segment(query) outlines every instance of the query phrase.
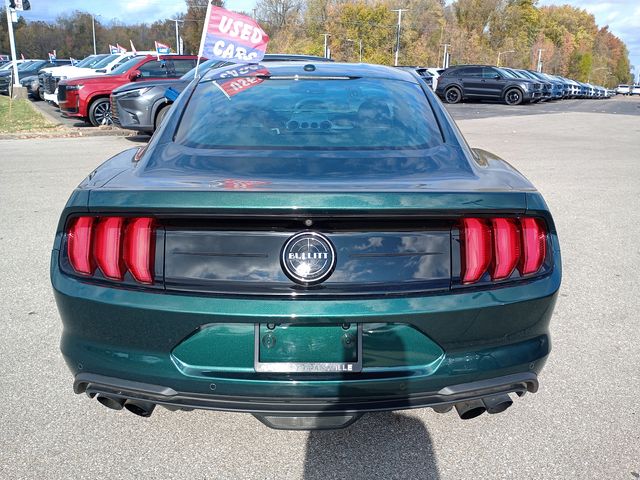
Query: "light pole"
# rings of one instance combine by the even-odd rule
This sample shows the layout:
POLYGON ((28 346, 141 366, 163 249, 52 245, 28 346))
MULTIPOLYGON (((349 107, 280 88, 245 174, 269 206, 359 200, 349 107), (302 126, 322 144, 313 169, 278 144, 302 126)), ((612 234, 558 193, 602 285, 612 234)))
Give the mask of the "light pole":
POLYGON ((513 53, 516 51, 512 50, 507 51, 499 52, 498 54, 496 66, 499 67, 500 65, 500 59, 501 55, 507 54, 509 53, 513 53))
POLYGON ((95 19, 96 17, 100 17, 102 15, 97 15, 91 14, 92 20, 92 27, 93 41, 93 45, 94 55, 98 54, 97 53, 96 42, 95 23, 95 19))
POLYGON ((542 52, 545 50, 541 49, 538 49, 538 59, 537 68, 537 72, 542 72, 542 56, 541 58, 542 52))
POLYGON ((442 44, 441 46, 445 47, 444 48, 443 59, 442 66, 443 70, 444 68, 448 68, 447 61, 448 47, 452 46, 450 45, 452 44, 442 44))
POLYGON ((12 57, 13 67, 12 65, 13 71, 14 87, 20 87, 19 78, 17 58, 13 28, 12 18, 12 14, 14 14, 15 10, 11 11, 9 5, 5 4, 9 36, 10 44, 10 48, 12 57))
MULTIPOLYGON (((363 45, 362 39, 358 39, 357 41, 359 45, 359 62, 362 63, 363 45)), ((356 41, 357 40, 347 39, 349 41, 355 43, 356 41)))
POLYGON ((328 58, 328 37, 332 36, 331 35, 327 33, 323 33, 322 35, 324 36, 324 57, 327 58, 328 58))
POLYGON ((176 46, 176 53, 181 54, 180 47, 179 28, 178 24, 179 22, 183 22, 182 20, 170 18, 166 20, 175 22, 175 26, 176 46))
POLYGON ((398 67, 398 62, 400 46, 401 32, 401 26, 402 12, 408 11, 408 9, 404 9, 400 8, 398 9, 393 9, 390 11, 397 12, 398 12, 397 36, 397 40, 395 54, 395 58, 394 65, 398 67))

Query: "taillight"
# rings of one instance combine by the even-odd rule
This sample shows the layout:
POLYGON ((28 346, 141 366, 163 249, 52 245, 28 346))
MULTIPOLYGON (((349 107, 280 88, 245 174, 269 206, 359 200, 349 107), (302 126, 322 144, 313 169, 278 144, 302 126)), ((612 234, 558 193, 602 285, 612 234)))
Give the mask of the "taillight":
POLYGON ((93 217, 81 217, 73 220, 67 232, 67 253, 71 264, 76 272, 86 275, 93 275, 95 268, 91 249, 92 237, 92 229, 94 221, 93 217))
POLYGON ((87 217, 73 219, 67 231, 67 251, 70 264, 76 272, 86 275, 93 275, 97 266, 105 277, 114 280, 122 281, 128 270, 135 280, 141 283, 153 284, 153 266, 155 259, 155 225, 153 219, 149 218, 99 217, 87 217))
POLYGON ((515 221, 511 219, 501 218, 495 218, 491 220, 493 236, 493 251, 494 259, 491 277, 494 280, 501 280, 510 277, 514 270, 520 258, 520 241, 517 227, 515 221))
POLYGON ((126 230, 125 239, 124 259, 127 267, 133 276, 138 282, 145 283, 152 283, 153 279, 152 272, 152 263, 154 258, 153 225, 153 220, 149 218, 138 218, 129 222, 126 230))
POLYGON ((95 237, 95 244, 94 253, 97 264, 107 278, 118 280, 122 280, 124 273, 124 264, 122 254, 122 227, 125 219, 118 217, 107 217, 99 220, 96 230, 95 237))
POLYGON ((544 261, 546 253, 546 235, 544 227, 539 219, 531 218, 523 218, 521 221, 522 239, 523 247, 521 264, 520 269, 522 275, 529 275, 537 272, 544 261))
POLYGON ((472 218, 466 218, 462 220, 460 228, 461 244, 461 278, 463 284, 471 284, 479 281, 488 270, 492 281, 504 280, 510 278, 517 266, 521 276, 529 275, 537 273, 543 265, 546 255, 547 234, 544 223, 541 219, 526 217, 519 219, 497 217, 488 219, 472 218))
POLYGON ((491 260, 491 236, 489 228, 484 221, 474 218, 468 218, 463 220, 463 226, 462 235, 464 247, 463 252, 463 283, 473 283, 479 280, 487 269, 491 260))

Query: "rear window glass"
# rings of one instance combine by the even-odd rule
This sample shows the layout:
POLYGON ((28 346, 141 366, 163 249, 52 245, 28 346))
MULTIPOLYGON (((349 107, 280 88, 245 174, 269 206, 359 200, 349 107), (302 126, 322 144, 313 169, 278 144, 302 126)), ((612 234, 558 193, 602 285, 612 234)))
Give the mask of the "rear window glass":
POLYGON ((196 148, 262 148, 285 149, 393 149, 430 148, 442 143, 442 136, 424 92, 417 84, 395 80, 359 78, 347 79, 241 77, 201 82, 187 105, 176 136, 177 143, 196 148))

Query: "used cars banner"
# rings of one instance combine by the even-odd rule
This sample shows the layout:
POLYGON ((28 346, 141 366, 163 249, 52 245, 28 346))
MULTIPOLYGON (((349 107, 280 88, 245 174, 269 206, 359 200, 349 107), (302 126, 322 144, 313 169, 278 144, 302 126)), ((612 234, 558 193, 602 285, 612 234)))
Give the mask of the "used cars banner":
POLYGON ((264 57, 269 39, 268 35, 264 31, 254 20, 246 16, 209 4, 201 41, 199 56, 224 61, 232 61, 236 63, 257 63, 264 57))

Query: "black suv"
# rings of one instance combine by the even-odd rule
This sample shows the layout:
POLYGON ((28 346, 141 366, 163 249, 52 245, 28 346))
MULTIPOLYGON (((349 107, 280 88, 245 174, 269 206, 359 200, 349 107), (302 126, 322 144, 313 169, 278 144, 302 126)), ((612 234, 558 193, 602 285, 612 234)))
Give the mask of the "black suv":
POLYGON ((447 69, 438 79, 436 93, 448 103, 457 103, 464 99, 475 100, 499 100, 511 105, 516 105, 538 99, 542 97, 542 83, 527 79, 515 78, 498 67, 481 65, 458 65, 447 69))

